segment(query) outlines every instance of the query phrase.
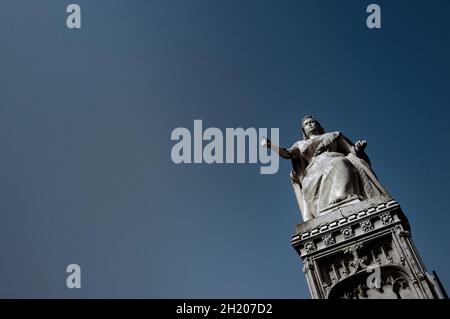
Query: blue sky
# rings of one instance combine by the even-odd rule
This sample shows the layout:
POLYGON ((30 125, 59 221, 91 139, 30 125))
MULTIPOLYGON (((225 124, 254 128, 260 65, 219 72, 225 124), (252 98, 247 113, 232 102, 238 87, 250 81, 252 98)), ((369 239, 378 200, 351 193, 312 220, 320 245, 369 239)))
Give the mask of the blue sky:
POLYGON ((260 175, 258 164, 220 165, 175 165, 170 159, 172 129, 179 127, 193 128, 194 119, 202 119, 205 127, 231 127, 280 128, 280 145, 290 146, 300 138, 299 121, 306 114, 314 114, 327 131, 341 131, 352 140, 366 138, 373 167, 384 186, 400 203, 411 223, 413 238, 429 271, 436 270, 447 288, 450 283, 449 233, 448 186, 450 71, 450 1, 375 1, 382 9, 382 30, 369 30, 365 25, 367 1, 222 0, 76 1, 82 8, 82 30, 68 30, 65 25, 67 1, 3 1, 0 16, 1 57, 0 96, 1 193, 0 208, 0 297, 203 298, 310 298, 300 259, 289 244, 295 226, 301 219, 288 178, 291 163, 282 160, 277 175, 260 175), (77 262, 82 268, 82 289, 68 290, 66 284, 65 266, 77 262))

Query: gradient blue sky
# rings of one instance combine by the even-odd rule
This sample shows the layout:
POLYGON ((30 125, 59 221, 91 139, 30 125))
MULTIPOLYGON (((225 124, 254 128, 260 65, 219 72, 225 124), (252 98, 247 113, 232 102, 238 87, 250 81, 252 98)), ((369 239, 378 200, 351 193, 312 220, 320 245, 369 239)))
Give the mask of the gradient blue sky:
POLYGON ((65 28, 65 8, 71 1, 51 0, 41 1, 3 0, 0 12, 0 175, 0 297, 201 298, 310 298, 299 257, 289 244, 295 226, 301 219, 288 178, 290 162, 282 161, 277 175, 259 175, 259 165, 178 165, 172 164, 170 132, 177 127, 192 128, 194 119, 202 119, 205 127, 279 127, 281 144, 288 146, 300 138, 299 121, 304 114, 314 114, 327 130, 339 130, 352 139, 368 139, 367 152, 382 183, 400 203, 409 218, 414 240, 429 271, 436 270, 445 286, 450 287, 449 224, 449 179, 450 23, 450 0, 419 1, 179 0, 76 0, 82 7, 82 30, 75 31, 65 28), (365 25, 367 4, 375 2, 382 7, 382 30, 369 30, 365 25), (82 289, 67 289, 65 267, 72 262, 82 266, 82 289))

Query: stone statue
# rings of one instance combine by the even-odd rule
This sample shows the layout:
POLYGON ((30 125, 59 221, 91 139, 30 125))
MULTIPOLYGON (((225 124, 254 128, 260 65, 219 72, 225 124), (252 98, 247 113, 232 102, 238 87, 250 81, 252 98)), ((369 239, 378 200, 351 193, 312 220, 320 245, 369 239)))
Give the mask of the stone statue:
POLYGON ((281 157, 291 160, 293 168, 291 178, 299 206, 304 222, 328 212, 334 208, 372 198, 387 195, 386 191, 380 183, 371 168, 370 160, 364 151, 367 145, 366 140, 358 141, 354 144, 340 132, 332 132, 326 133, 318 121, 312 116, 304 116, 301 125, 304 139, 297 142, 290 148, 282 148, 275 145, 268 139, 264 139, 262 144, 278 153, 281 157))

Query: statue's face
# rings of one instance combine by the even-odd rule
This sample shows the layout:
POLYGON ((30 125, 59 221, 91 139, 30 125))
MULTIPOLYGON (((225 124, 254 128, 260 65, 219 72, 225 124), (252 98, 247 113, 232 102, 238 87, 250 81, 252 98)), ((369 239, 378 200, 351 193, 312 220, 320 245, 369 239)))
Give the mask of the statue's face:
POLYGON ((312 118, 308 118, 304 120, 303 125, 303 129, 306 135, 308 136, 312 133, 320 133, 320 126, 318 122, 314 119, 312 118))

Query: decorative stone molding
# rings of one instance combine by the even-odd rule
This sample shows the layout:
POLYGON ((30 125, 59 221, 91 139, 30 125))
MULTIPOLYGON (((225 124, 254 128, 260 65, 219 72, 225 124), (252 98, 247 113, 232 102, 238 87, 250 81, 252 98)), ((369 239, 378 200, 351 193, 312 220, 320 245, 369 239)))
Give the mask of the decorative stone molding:
POLYGON ((307 253, 311 253, 315 251, 316 251, 316 247, 314 243, 315 242, 310 241, 305 244, 305 250, 307 253))
POLYGON ((362 221, 360 224, 361 227, 364 232, 368 232, 374 229, 374 227, 371 221, 368 219, 369 220, 362 221))
POLYGON ((352 238, 354 235, 354 233, 351 227, 346 227, 341 230, 341 232, 344 238, 347 239, 352 238))
POLYGON ((335 239, 332 234, 328 234, 323 237, 322 238, 323 241, 325 246, 329 246, 333 244, 335 244, 335 239))
POLYGON ((335 210, 333 218, 328 214, 321 217, 323 221, 316 219, 296 226, 298 233, 292 237, 291 243, 298 252, 300 256, 304 256, 321 251, 335 245, 341 244, 346 241, 353 241, 366 234, 371 234, 381 228, 386 229, 387 226, 392 224, 394 228, 401 225, 401 220, 404 218, 398 204, 394 199, 388 202, 373 206, 368 207, 363 210, 358 210, 354 213, 347 209, 343 214, 335 210), (381 215, 389 212, 382 219, 387 221, 392 219, 391 224, 385 225, 381 222, 381 215), (310 227, 303 227, 306 225, 310 225, 310 227))
POLYGON ((381 222, 382 220, 383 225, 387 225, 392 223, 394 220, 390 212, 387 212, 380 215, 381 222))
POLYGON ((355 213, 339 219, 338 220, 334 220, 329 223, 308 230, 297 234, 292 238, 292 243, 300 240, 301 241, 330 231, 331 229, 347 225, 351 225, 361 220, 370 216, 378 214, 384 210, 389 209, 391 210, 396 207, 399 207, 399 203, 394 200, 390 200, 387 202, 379 204, 375 207, 370 207, 366 209, 359 211, 355 213))

